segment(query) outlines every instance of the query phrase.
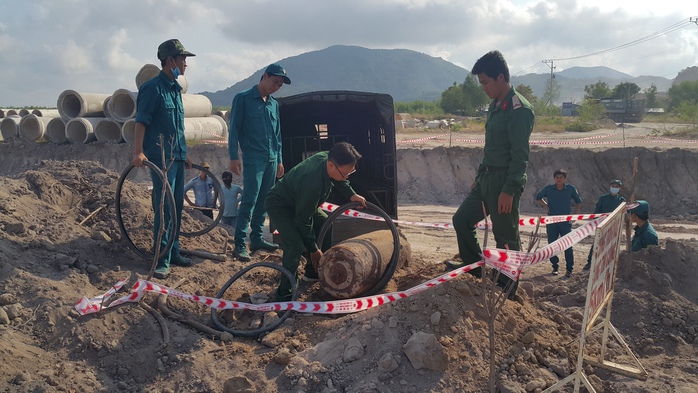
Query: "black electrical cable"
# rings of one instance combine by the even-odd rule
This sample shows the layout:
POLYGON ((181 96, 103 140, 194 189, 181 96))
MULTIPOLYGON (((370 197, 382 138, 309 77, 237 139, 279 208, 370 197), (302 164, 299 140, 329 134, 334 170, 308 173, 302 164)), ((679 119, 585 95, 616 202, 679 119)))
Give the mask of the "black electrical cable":
MULTIPOLYGON (((132 163, 123 171, 117 184, 115 203, 117 220, 122 236, 129 244, 131 249, 138 255, 145 259, 152 259, 153 253, 141 249, 136 245, 128 234, 123 221, 121 206, 121 192, 125 181, 130 172, 136 167, 132 163)), ((165 189, 165 197, 167 201, 165 208, 167 208, 170 217, 175 217, 175 200, 171 189, 168 185, 165 189)), ((142 163, 151 170, 151 173, 155 173, 158 177, 161 183, 165 183, 167 181, 161 169, 151 162, 146 160, 142 163)), ((166 255, 170 250, 174 242, 174 236, 169 236, 166 245, 160 249, 158 260, 166 255)), ((176 231, 177 220, 169 220, 174 226, 176 231)))
MULTIPOLYGON (((267 262, 260 262, 249 265, 237 273, 226 282, 216 295, 216 298, 222 299, 227 289, 236 281, 246 273, 251 270, 258 267, 265 267, 277 270, 287 277, 291 283, 293 289, 291 301, 296 301, 298 296, 298 290, 295 278, 287 269, 279 265, 267 262)), ((211 313, 211 318, 214 325, 219 329, 230 333, 235 336, 244 337, 256 337, 263 333, 276 329, 279 326, 290 316, 292 310, 287 310, 276 323, 258 329, 250 330, 238 330, 230 328, 222 324, 218 317, 218 310, 212 308, 211 313)))
MULTIPOLYGON (((400 243, 398 231, 390 216, 374 203, 366 202, 368 209, 380 215, 385 221, 392 234, 394 247, 392 255, 388 265, 383 275, 374 287, 358 295, 358 297, 375 295, 383 290, 392 277, 398 265, 400 253, 400 243)), ((317 244, 322 244, 323 240, 333 221, 345 211, 360 206, 360 202, 351 202, 341 206, 331 213, 326 220, 321 229, 316 240, 317 244)))

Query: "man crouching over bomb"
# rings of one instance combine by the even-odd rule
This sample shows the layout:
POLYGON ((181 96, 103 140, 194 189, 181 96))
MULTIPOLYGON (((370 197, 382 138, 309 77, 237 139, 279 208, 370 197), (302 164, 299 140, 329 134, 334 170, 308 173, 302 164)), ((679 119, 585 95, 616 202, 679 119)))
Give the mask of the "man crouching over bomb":
MULTIPOLYGON (((330 234, 326 234, 321 249, 316 243, 316 237, 328 216, 318 207, 327 200, 332 190, 336 188, 340 195, 365 207, 366 199, 355 192, 349 184, 348 177, 356 171, 357 161, 362 157, 350 143, 340 142, 332 147, 329 152, 320 152, 306 159, 287 172, 283 178, 275 184, 268 194, 265 203, 267 214, 276 227, 280 235, 283 252, 282 265, 298 279, 297 271, 302 253, 306 250, 310 253, 310 261, 306 263, 303 281, 318 281, 318 276, 315 268, 323 254, 331 246, 332 240, 330 234)), ((290 301, 293 289, 289 280, 283 275, 276 294, 276 301, 290 301)))

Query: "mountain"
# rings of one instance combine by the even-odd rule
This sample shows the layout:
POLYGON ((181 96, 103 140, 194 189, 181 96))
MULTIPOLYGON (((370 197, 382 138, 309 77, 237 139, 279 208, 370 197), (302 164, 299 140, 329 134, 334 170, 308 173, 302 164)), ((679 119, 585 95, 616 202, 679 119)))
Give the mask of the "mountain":
MULTIPOLYGON (((469 71, 445 60, 414 51, 403 49, 371 49, 355 46, 334 45, 321 50, 313 51, 279 60, 292 80, 292 85, 285 85, 275 96, 280 97, 321 90, 350 90, 391 94, 395 102, 434 101, 440 99, 442 92, 455 83, 459 84, 464 81, 469 71)), ((636 83, 643 91, 654 84, 659 92, 667 92, 673 81, 663 77, 647 76, 636 77, 602 66, 592 67, 572 67, 553 74, 560 87, 560 96, 558 106, 562 102, 582 102, 584 95, 584 87, 600 81, 605 82, 612 88, 622 82, 636 83)), ((201 93, 209 98, 216 107, 230 108, 234 95, 257 84, 265 69, 260 69, 247 78, 223 90, 201 93)), ((549 73, 512 76, 511 81, 514 86, 521 84, 530 86, 537 97, 543 96, 550 77, 549 73)), ((685 70, 687 74, 694 72, 693 67, 685 70)))
POLYGON ((614 79, 633 79, 631 75, 620 72, 604 66, 582 67, 575 66, 556 73, 559 76, 571 79, 595 79, 599 78, 614 79))
MULTIPOLYGON (((454 83, 460 84, 465 80, 468 71, 448 61, 411 50, 399 49, 370 49, 354 46, 335 45, 322 50, 314 51, 278 61, 286 70, 293 84, 284 86, 275 96, 288 96, 310 91, 325 90, 349 90, 373 92, 390 94, 395 101, 410 102, 419 100, 434 101, 440 99, 441 93, 454 83)), ((259 82, 265 69, 260 69, 249 77, 223 90, 215 92, 201 92, 211 100, 214 106, 229 107, 236 93, 250 88, 259 82)))
POLYGON ((689 67, 680 71, 676 78, 674 79, 673 84, 679 84, 683 82, 690 81, 694 81, 698 80, 698 67, 692 66, 694 67, 689 67))

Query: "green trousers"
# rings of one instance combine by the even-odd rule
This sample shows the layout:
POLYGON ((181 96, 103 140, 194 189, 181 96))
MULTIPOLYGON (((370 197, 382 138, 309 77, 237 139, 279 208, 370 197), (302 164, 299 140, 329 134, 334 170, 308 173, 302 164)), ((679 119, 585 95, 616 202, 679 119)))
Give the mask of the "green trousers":
MULTIPOLYGON (((282 264, 295 278, 298 282, 298 269, 302 255, 306 250, 301 233, 295 223, 295 211, 285 207, 277 207, 267 203, 266 209, 270 219, 278 231, 281 238, 281 247, 283 251, 282 264)), ((286 301, 291 300, 293 288, 289 280, 283 275, 277 291, 277 297, 279 301, 286 301)), ((318 208, 313 217, 313 227, 316 238, 327 218, 326 213, 318 208)), ((332 241, 331 227, 326 234, 320 250, 325 251, 331 247, 332 241)), ((308 256, 305 268, 305 275, 311 277, 317 274, 308 256)))
MULTIPOLYGON (((521 190, 513 196, 512 211, 506 214, 498 214, 498 199, 505 182, 507 171, 498 171, 478 175, 475 188, 470 192, 452 218, 453 225, 456 232, 460 256, 465 264, 471 264, 482 260, 482 250, 478 238, 476 224, 485 218, 485 213, 489 215, 492 223, 492 227, 497 249, 521 250, 521 246, 519 234, 519 214, 521 190), (483 202, 485 210, 483 212, 483 202)), ((512 280, 502 274, 498 280, 499 284, 505 285, 512 280)), ((512 297, 515 293, 518 285, 517 281, 511 293, 512 297)))

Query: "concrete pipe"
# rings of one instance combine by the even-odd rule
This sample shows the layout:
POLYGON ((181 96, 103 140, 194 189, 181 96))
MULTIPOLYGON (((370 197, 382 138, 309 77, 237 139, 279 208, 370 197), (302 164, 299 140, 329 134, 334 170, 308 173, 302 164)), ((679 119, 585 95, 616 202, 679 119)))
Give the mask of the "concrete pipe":
POLYGON ((188 82, 185 76, 184 75, 180 75, 177 79, 177 83, 182 87, 181 94, 186 94, 188 90, 188 82))
POLYGON ((112 95, 108 105, 111 119, 112 118, 118 122, 122 123, 131 118, 135 118, 136 112, 136 104, 138 93, 123 89, 117 89, 112 95))
POLYGON ((51 119, 48 124, 46 131, 46 135, 50 142, 58 144, 67 142, 66 129, 66 122, 62 117, 57 117, 51 119))
POLYGON ((57 102, 58 110, 62 118, 68 121, 74 118, 81 117, 85 118, 96 117, 104 117, 103 104, 109 95, 108 94, 88 93, 83 93, 72 90, 64 90, 59 96, 57 102))
POLYGON ((4 118, 5 116, 5 111, 4 109, 0 109, 0 118, 4 118))
POLYGON ((123 123, 121 130, 121 134, 123 141, 133 146, 135 139, 135 119, 130 119, 123 123))
POLYGON ((38 141, 44 138, 48 124, 52 118, 40 117, 33 114, 29 114, 21 119, 19 126, 20 130, 20 134, 29 140, 34 141, 38 141))
POLYGON ((21 117, 24 117, 30 114, 30 111, 26 109, 22 108, 24 109, 20 109, 18 113, 21 117))
POLYGON ((221 117, 215 115, 206 117, 188 118, 185 117, 184 122, 185 132, 184 132, 186 140, 192 140, 201 141, 203 140, 227 142, 225 122, 221 117))
POLYGON ((0 135, 2 136, 2 140, 7 141, 13 140, 19 136, 19 124, 21 120, 20 116, 16 114, 5 117, 0 123, 0 135))
POLYGON ((123 140, 121 132, 122 127, 122 123, 110 118, 105 118, 104 120, 98 123, 94 130, 95 138, 96 136, 97 141, 111 143, 121 143, 123 140))
POLYGON ((220 117, 223 118, 225 117, 225 113, 223 111, 219 110, 214 110, 212 113, 212 115, 215 115, 220 117))
POLYGON ((32 114, 41 117, 51 118, 60 117, 60 113, 59 113, 58 109, 35 109, 30 113, 32 114))
POLYGON ((227 124, 231 123, 230 122, 231 111, 229 109, 227 112, 226 110, 223 117, 227 124))
POLYGON ((197 94, 182 94, 182 101, 184 109, 184 114, 185 118, 188 117, 193 118, 210 116, 212 112, 212 104, 209 98, 203 95, 197 94))
POLYGON ((17 110, 11 109, 7 109, 5 113, 5 117, 14 116, 12 115, 19 116, 19 114, 17 110))
MULTIPOLYGON (((159 75, 161 68, 155 65, 151 64, 146 64, 139 70, 137 74, 135 80, 138 91, 143 83, 159 75)), ((181 93, 184 94, 188 91, 188 83, 185 76, 180 76, 176 81, 181 85, 182 89, 181 93)))
POLYGON ((135 78, 135 81, 137 89, 140 89, 141 85, 147 81, 159 75, 159 72, 162 70, 158 66, 151 64, 144 64, 138 72, 135 78))
POLYGON ((76 117, 67 122, 66 129, 66 136, 69 142, 74 143, 81 143, 85 144, 97 140, 94 131, 99 122, 103 121, 106 118, 100 117, 76 117))
POLYGON ((105 100, 103 104, 103 111, 105 118, 113 118, 112 113, 113 115, 113 109, 111 108, 112 96, 108 96, 105 100))

